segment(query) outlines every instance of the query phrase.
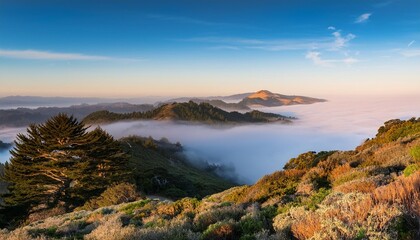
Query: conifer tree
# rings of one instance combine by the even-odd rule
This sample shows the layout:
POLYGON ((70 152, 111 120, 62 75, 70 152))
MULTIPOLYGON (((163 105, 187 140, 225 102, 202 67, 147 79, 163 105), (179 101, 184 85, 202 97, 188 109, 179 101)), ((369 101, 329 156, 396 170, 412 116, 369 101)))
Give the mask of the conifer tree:
POLYGON ((89 132, 85 126, 74 118, 62 113, 41 124, 29 126, 26 134, 18 134, 15 146, 11 151, 12 156, 9 164, 5 166, 4 180, 10 183, 9 189, 10 193, 3 196, 6 206, 14 207, 19 206, 29 209, 42 204, 51 208, 57 206, 63 206, 66 210, 70 210, 77 206, 79 206, 92 197, 97 196, 113 183, 126 181, 127 177, 127 157, 119 147, 119 143, 103 130, 98 128, 89 132))

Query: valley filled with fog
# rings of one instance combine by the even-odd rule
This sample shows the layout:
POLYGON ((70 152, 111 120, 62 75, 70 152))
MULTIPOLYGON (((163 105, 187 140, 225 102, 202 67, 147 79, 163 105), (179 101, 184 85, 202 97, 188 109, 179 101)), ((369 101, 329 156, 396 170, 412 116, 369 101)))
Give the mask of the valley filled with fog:
MULTIPOLYGON (((229 172, 241 183, 253 183, 264 175, 282 169, 283 165, 291 158, 308 151, 335 150, 348 150, 353 149, 367 138, 373 137, 379 127, 385 121, 396 118, 404 119, 420 116, 419 96, 403 97, 328 97, 328 102, 309 105, 300 105, 258 109, 299 118, 291 124, 269 124, 226 126, 213 126, 155 121, 122 122, 100 126, 117 138, 132 135, 151 136, 156 139, 166 137, 172 142, 181 142, 191 160, 201 160, 224 165, 233 171, 229 172)), ((7 142, 12 141, 18 132, 23 132, 23 128, 17 129, 0 129, 0 140, 7 142)), ((4 150, 0 155, 0 161, 4 162, 10 156, 4 150)))

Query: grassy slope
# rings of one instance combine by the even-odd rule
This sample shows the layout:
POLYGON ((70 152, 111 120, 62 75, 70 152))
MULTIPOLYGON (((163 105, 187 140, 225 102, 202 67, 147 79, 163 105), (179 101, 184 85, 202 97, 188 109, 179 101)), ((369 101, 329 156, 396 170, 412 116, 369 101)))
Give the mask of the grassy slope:
POLYGON ((65 237, 84 236, 88 239, 294 239, 419 239, 420 211, 420 119, 407 121, 399 121, 387 122, 375 138, 367 141, 353 151, 341 151, 303 154, 291 160, 284 171, 279 171, 264 177, 252 186, 235 187, 220 193, 209 196, 201 200, 185 198, 175 202, 163 202, 147 200, 104 208, 91 212, 76 212, 32 224, 9 233, 5 232, 0 237, 28 238, 28 236, 65 237))
POLYGON ((149 138, 128 137, 121 140, 123 146, 130 156, 130 166, 135 176, 137 185, 147 194, 158 194, 173 199, 177 199, 181 197, 194 197, 201 198, 208 195, 225 190, 233 186, 233 184, 211 172, 200 169, 190 164, 182 155, 182 146, 173 144, 163 141, 156 141, 149 138))

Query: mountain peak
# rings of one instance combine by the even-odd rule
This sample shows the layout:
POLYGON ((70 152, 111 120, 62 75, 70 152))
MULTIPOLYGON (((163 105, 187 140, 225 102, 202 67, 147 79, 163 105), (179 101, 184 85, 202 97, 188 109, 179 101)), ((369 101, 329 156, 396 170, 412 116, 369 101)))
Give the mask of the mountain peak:
POLYGON ((248 98, 258 98, 263 99, 265 100, 274 95, 273 93, 267 90, 262 90, 258 91, 248 96, 248 98))

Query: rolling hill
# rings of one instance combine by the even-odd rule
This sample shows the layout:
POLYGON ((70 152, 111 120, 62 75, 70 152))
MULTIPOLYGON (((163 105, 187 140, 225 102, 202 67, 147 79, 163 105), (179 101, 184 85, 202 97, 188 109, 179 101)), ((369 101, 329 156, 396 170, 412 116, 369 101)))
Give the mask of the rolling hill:
POLYGON ((239 111, 248 110, 254 107, 272 107, 288 105, 306 104, 310 104, 320 102, 324 102, 327 100, 315 98, 302 96, 292 96, 273 93, 267 90, 261 90, 256 92, 245 93, 228 96, 203 97, 201 98, 197 97, 189 98, 185 97, 181 98, 171 99, 165 103, 178 102, 185 102, 192 101, 198 103, 208 103, 216 107, 220 108, 224 110, 235 110, 239 111))
POLYGON ((145 112, 137 112, 121 114, 109 112, 110 111, 101 111, 93 113, 87 116, 83 121, 88 124, 109 123, 118 121, 135 120, 161 120, 182 121, 206 123, 256 123, 279 122, 290 122, 292 118, 290 118, 277 114, 260 112, 255 110, 247 113, 231 112, 227 112, 219 108, 213 106, 207 103, 202 103, 198 104, 191 101, 187 103, 172 103, 163 105, 155 109, 145 112))
POLYGON ((255 93, 251 94, 238 103, 240 105, 244 105, 250 107, 271 107, 288 105, 307 104, 311 104, 319 102, 324 102, 327 100, 321 99, 302 96, 291 96, 273 93, 266 90, 262 90, 255 93))

